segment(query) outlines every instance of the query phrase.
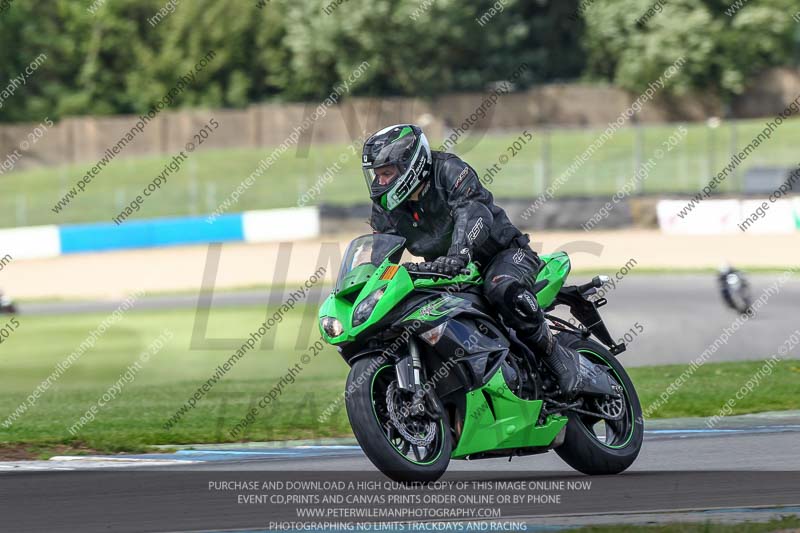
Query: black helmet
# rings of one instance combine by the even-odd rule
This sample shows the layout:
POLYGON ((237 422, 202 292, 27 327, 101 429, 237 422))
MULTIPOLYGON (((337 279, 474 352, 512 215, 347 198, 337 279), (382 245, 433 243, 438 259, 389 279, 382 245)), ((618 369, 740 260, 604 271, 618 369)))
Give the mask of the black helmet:
POLYGON ((388 210, 396 208, 412 194, 429 174, 431 165, 431 151, 426 137, 419 126, 408 124, 399 124, 382 129, 368 138, 364 145, 362 153, 362 167, 372 200, 388 210), (382 168, 386 169, 382 174, 375 171, 382 168))

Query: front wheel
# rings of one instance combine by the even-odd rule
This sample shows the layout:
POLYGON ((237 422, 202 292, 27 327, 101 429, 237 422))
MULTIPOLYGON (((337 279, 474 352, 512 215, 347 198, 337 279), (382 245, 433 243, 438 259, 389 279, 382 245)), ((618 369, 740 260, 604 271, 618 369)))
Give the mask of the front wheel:
POLYGON ((637 393, 626 371, 616 358, 603 346, 593 341, 569 334, 561 334, 557 336, 564 345, 576 350, 592 362, 608 368, 612 379, 623 388, 623 400, 600 402, 591 398, 589 406, 584 406, 584 410, 590 410, 611 415, 616 420, 607 420, 589 415, 572 412, 568 414, 569 421, 566 429, 565 442, 555 450, 565 462, 578 471, 590 475, 608 475, 617 474, 627 469, 637 458, 642 444, 644 431, 642 412, 637 393))
POLYGON ((392 479, 399 482, 429 482, 437 480, 447 468, 452 450, 452 441, 446 416, 437 421, 425 414, 412 416, 409 411, 413 394, 398 388, 394 365, 381 363, 379 358, 365 358, 356 362, 351 368, 347 381, 346 407, 349 420, 356 439, 368 458, 379 470, 392 479))

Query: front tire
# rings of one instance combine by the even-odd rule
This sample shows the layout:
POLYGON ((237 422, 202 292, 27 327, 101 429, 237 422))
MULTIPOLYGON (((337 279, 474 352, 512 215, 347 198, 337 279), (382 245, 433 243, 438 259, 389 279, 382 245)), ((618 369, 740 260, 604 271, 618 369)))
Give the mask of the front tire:
MULTIPOLYGON (((369 357, 357 361, 352 367, 347 379, 346 409, 353 433, 364 452, 373 464, 388 477, 399 482, 431 482, 441 477, 447 469, 452 451, 452 440, 446 415, 435 423, 434 437, 429 447, 414 446, 404 439, 392 421, 387 406, 387 391, 394 381, 396 388, 396 377, 393 365, 379 362, 379 358, 369 357)), ((418 423, 424 426, 431 422, 422 420, 418 423)))
POLYGON ((572 412, 568 413, 569 422, 566 429, 565 442, 555 450, 559 456, 573 468, 587 475, 611 475, 623 472, 635 461, 641 448, 644 430, 641 406, 635 389, 626 371, 616 358, 603 346, 593 341, 581 338, 575 335, 563 333, 557 336, 564 345, 576 350, 596 364, 601 364, 611 370, 611 375, 624 389, 623 396, 625 413, 622 419, 606 425, 605 437, 599 437, 593 430, 602 419, 572 412))

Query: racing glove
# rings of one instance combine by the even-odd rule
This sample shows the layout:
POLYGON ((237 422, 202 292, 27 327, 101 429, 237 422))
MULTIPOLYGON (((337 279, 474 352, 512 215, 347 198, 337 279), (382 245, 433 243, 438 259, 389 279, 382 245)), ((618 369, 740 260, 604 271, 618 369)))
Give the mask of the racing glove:
POLYGON ((408 271, 411 272, 418 272, 419 270, 419 266, 417 263, 411 262, 406 262, 401 265, 408 271))
POLYGON ((442 256, 436 259, 433 263, 435 270, 435 272, 449 276, 454 276, 459 274, 468 264, 470 259, 468 255, 464 254, 457 254, 455 255, 442 256))

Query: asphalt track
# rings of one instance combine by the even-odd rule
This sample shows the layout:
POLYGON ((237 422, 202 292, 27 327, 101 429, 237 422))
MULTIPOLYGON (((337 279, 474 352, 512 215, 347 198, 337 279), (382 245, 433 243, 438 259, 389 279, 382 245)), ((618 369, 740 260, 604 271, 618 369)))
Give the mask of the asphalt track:
MULTIPOLYGON (((718 289, 716 277, 710 274, 660 275, 637 274, 635 270, 616 282, 616 288, 610 287, 606 296, 608 304, 600 310, 613 336, 620 337, 627 332, 632 340, 626 353, 621 356, 622 363, 631 366, 678 363, 687 363, 695 359, 723 333, 724 328, 732 329, 738 313, 724 306, 718 289)), ((709 362, 762 359, 769 358, 787 337, 800 328, 797 317, 800 300, 800 280, 791 279, 775 289, 753 319, 742 321, 727 343, 716 350, 709 362)), ((112 312, 120 302, 101 302, 61 302, 20 304, 20 314, 57 314, 87 312, 112 312)), ((215 307, 247 305, 265 307, 271 292, 264 290, 213 294, 211 306, 211 318, 215 307)), ((198 295, 172 295, 142 298, 137 304, 137 309, 197 308, 198 295)), ((753 297, 757 298, 781 277, 777 274, 750 275, 753 297)), ((307 301, 316 304, 328 291, 311 291, 307 301)), ((578 284, 588 280, 588 276, 574 275, 569 281, 578 284)), ((800 350, 788 356, 800 357, 800 350)))
MULTIPOLYGON (((383 485, 367 490, 341 490, 317 485, 253 492, 220 484, 235 481, 322 483, 326 481, 386 483, 356 446, 280 448, 229 447, 185 451, 159 456, 169 467, 97 468, 89 458, 71 462, 82 466, 70 471, 13 471, 0 474, 0 513, 5 531, 59 531, 265 531, 285 528, 285 522, 309 524, 321 519, 297 518, 298 509, 312 507, 330 509, 338 506, 240 501, 249 494, 298 494, 308 498, 315 494, 390 494, 487 495, 515 495, 523 501, 486 504, 451 502, 431 504, 428 509, 453 509, 466 514, 471 509, 501 509, 501 516, 490 519, 515 531, 550 530, 585 524, 662 522, 679 520, 750 521, 790 514, 800 516, 800 462, 796 452, 800 437, 800 412, 787 416, 732 417, 720 429, 708 430, 697 420, 664 421, 649 425, 640 457, 631 469, 618 476, 591 478, 569 470, 554 453, 506 460, 454 461, 439 488, 403 490, 383 485), (499 488, 498 482, 526 482, 527 487, 499 488), (560 484, 582 482, 577 488, 560 484), (174 460, 196 461, 176 464, 174 460)), ((473 518, 447 518, 450 523, 485 520, 473 518)), ((375 508, 375 505, 338 505, 346 509, 375 508)), ((327 518, 340 523, 368 519, 327 518)), ((400 505, 379 505, 383 508, 409 507, 400 505)), ((410 525, 394 529, 410 531, 410 525)))

